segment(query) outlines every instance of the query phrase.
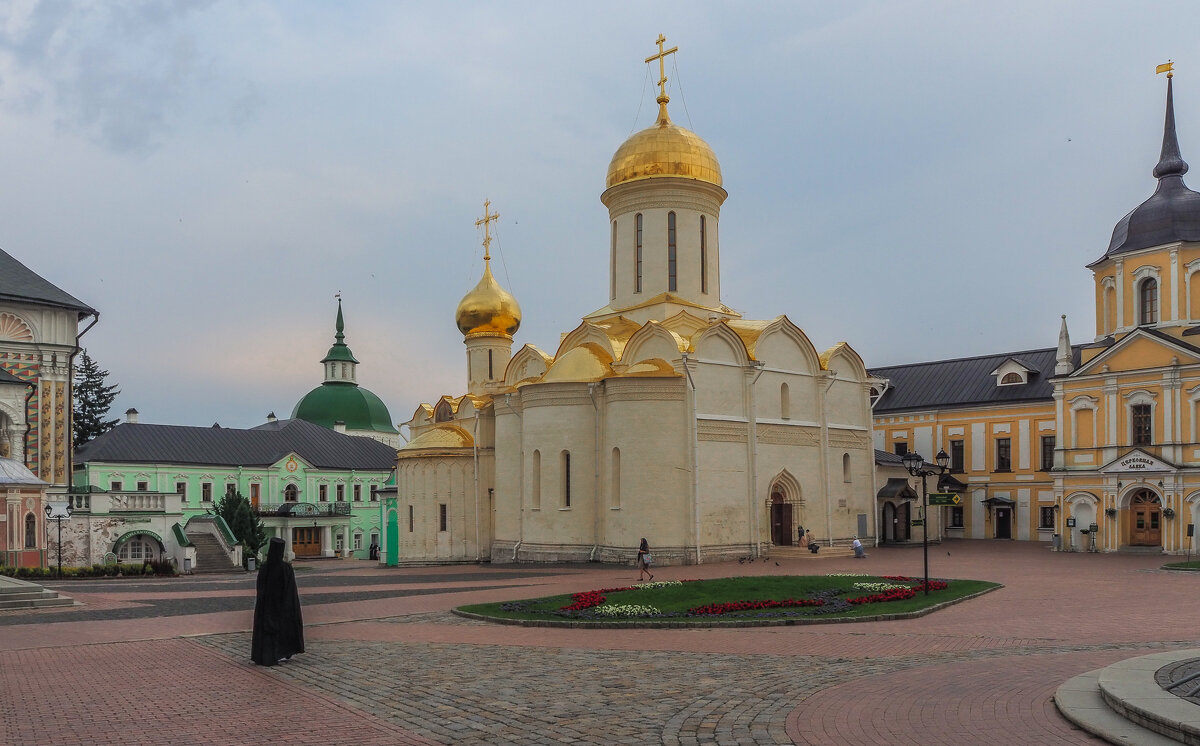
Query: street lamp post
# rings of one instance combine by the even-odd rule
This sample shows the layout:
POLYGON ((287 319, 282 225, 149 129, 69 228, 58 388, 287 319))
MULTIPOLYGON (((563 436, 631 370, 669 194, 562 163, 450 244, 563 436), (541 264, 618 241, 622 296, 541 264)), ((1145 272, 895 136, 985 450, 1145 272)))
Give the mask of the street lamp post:
POLYGON ((937 468, 928 468, 922 456, 915 452, 906 453, 902 458, 903 464, 912 476, 917 476, 921 477, 922 495, 923 560, 924 566, 924 594, 929 595, 928 533, 928 498, 926 480, 927 476, 944 474, 947 470, 950 458, 942 449, 935 458, 937 468))
POLYGON ((69 501, 58 505, 52 504, 46 504, 44 509, 48 519, 55 520, 58 526, 57 557, 57 578, 62 579, 62 522, 70 517, 72 512, 69 501))

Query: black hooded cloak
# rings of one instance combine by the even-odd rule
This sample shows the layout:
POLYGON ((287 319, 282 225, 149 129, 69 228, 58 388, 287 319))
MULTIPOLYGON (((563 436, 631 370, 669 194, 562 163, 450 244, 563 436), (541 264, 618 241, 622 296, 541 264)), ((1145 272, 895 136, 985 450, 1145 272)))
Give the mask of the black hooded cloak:
POLYGON ((285 544, 283 539, 276 537, 270 540, 267 559, 258 571, 257 584, 257 594, 254 617, 251 658, 256 664, 270 666, 297 653, 304 653, 302 618, 298 591, 292 566, 283 560, 285 544))

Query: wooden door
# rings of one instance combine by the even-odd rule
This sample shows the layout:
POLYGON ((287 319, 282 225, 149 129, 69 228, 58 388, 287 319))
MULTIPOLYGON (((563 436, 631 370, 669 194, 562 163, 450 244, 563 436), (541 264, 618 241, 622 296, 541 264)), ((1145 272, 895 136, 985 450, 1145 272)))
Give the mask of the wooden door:
POLYGON ((772 544, 786 546, 792 545, 792 522, 791 505, 786 503, 772 503, 771 510, 772 544))
POLYGON ((321 529, 317 527, 305 527, 303 528, 293 528, 292 539, 292 548, 296 557, 306 557, 319 556, 321 552, 321 529))
POLYGON ((995 513, 996 517, 996 538, 1001 539, 1011 539, 1011 509, 1007 508, 997 508, 995 513))
POLYGON ((1158 546, 1162 544, 1161 527, 1161 506, 1157 496, 1147 491, 1141 491, 1131 499, 1131 527, 1130 544, 1140 546, 1158 546))

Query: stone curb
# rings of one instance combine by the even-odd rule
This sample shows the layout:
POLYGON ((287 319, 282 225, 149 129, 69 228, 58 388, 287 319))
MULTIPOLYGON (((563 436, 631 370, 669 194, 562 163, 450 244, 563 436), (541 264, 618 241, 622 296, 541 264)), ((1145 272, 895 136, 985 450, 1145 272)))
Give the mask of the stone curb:
POLYGON ((719 620, 698 618, 694 620, 650 621, 643 620, 586 622, 582 621, 529 620, 494 617, 464 611, 459 608, 450 609, 452 613, 463 618, 513 626, 570 628, 579 629, 663 629, 764 627, 873 622, 919 618, 947 607, 976 598, 985 594, 1006 587, 1000 583, 993 587, 965 596, 911 612, 855 617, 820 617, 804 618, 719 620))

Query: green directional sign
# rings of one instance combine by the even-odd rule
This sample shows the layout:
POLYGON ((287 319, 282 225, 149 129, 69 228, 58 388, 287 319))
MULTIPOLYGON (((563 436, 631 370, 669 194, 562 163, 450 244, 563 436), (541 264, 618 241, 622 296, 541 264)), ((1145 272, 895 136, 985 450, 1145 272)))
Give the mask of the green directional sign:
POLYGON ((931 506, 955 506, 960 505, 962 501, 961 496, 955 493, 931 493, 928 497, 928 501, 931 506))
POLYGON ((924 526, 924 519, 914 519, 910 521, 910 526, 924 526))

